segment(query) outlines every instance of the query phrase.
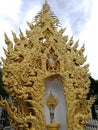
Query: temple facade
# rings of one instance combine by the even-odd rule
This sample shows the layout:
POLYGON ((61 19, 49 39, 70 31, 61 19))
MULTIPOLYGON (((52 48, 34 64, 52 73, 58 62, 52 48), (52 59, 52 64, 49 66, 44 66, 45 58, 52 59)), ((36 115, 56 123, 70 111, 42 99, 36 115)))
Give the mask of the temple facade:
MULTIPOLYGON (((63 34, 66 29, 61 27, 58 18, 54 15, 49 6, 47 2, 45 2, 42 7, 42 9, 35 17, 31 24, 28 21, 29 30, 27 30, 25 35, 21 30, 18 38, 14 32, 12 32, 14 43, 8 38, 5 33, 5 41, 7 46, 7 50, 5 50, 6 59, 2 59, 3 63, 3 71, 2 69, 4 87, 7 92, 12 100, 8 101, 3 99, 0 100, 0 105, 7 111, 9 120, 12 127, 16 130, 43 130, 47 129, 56 130, 58 129, 63 130, 85 130, 85 127, 91 115, 90 108, 94 101, 93 97, 87 100, 87 94, 89 91, 90 82, 89 77, 89 71, 88 64, 86 64, 86 58, 83 53, 85 49, 84 45, 79 49, 78 47, 79 41, 74 42, 73 37, 69 38, 68 36, 63 34), (50 91, 57 97, 57 101, 58 103, 53 114, 55 118, 53 123, 50 122, 49 111, 46 105, 46 100, 49 95, 50 91), (63 121, 61 120, 63 116, 63 121), (63 115, 62 117, 59 115, 63 115)), ((52 103, 52 109, 54 109, 52 103)))

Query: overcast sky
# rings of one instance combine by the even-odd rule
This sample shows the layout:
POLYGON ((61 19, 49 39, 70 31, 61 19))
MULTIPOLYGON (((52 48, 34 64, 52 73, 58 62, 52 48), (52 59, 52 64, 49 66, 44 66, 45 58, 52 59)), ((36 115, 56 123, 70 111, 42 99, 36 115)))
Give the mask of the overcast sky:
MULTIPOLYGON (((98 51, 97 47, 98 41, 98 13, 97 15, 98 9, 98 0, 47 0, 51 8, 51 9, 54 13, 59 19, 61 24, 62 24, 62 27, 67 27, 67 31, 66 32, 69 36, 70 38, 73 34, 74 39, 77 40, 79 39, 80 41, 80 47, 84 42, 85 44, 85 55, 87 55, 87 63, 89 63, 89 70, 91 74, 91 75, 94 79, 98 79, 98 60, 97 62, 98 56, 98 51)), ((31 22, 38 11, 40 11, 41 7, 45 0, 15 0, 17 1, 11 0, 2 0, 0 3, 0 56, 4 57, 3 49, 1 48, 5 47, 4 38, 4 33, 5 31, 11 40, 12 38, 11 30, 13 30, 18 36, 19 32, 19 28, 21 28, 23 32, 27 27, 26 21, 27 21, 31 22)))

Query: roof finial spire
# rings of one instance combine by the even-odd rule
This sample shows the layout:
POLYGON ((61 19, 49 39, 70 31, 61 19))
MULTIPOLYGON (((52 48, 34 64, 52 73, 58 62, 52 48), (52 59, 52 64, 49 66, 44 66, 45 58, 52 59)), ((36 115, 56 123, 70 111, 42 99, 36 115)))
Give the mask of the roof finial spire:
POLYGON ((45 0, 45 3, 48 3, 48 0, 45 0))

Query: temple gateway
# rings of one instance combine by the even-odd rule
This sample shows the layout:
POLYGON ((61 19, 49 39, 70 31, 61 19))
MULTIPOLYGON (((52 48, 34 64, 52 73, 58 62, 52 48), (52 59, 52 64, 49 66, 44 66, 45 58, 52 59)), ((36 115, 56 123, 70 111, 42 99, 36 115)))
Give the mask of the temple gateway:
POLYGON ((32 23, 27 22, 29 28, 24 35, 21 30, 18 38, 14 32, 12 32, 13 38, 13 42, 8 38, 5 33, 5 41, 7 45, 7 50, 5 50, 6 59, 2 59, 3 63, 3 71, 2 69, 4 87, 7 92, 11 98, 11 102, 3 99, 0 100, 0 105, 7 111, 10 124, 15 130, 85 130, 85 127, 91 115, 90 108, 95 99, 89 98, 91 99, 87 100, 87 94, 89 90, 90 83, 89 76, 88 64, 86 64, 86 58, 83 53, 85 49, 84 45, 78 50, 78 41, 74 42, 73 37, 69 38, 68 36, 63 34, 65 29, 60 26, 58 18, 52 13, 49 6, 47 2, 45 2, 42 7, 42 9, 35 17, 32 23))

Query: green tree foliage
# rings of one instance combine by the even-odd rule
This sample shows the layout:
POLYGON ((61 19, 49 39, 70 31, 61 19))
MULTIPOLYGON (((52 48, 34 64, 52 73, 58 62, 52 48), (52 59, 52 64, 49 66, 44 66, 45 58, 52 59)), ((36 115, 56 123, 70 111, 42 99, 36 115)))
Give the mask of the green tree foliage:
POLYGON ((90 78, 91 83, 89 92, 87 96, 87 100, 88 99, 92 96, 96 96, 96 99, 91 108, 92 114, 93 119, 97 119, 98 121, 98 118, 95 111, 95 105, 98 105, 98 80, 96 80, 91 77, 90 78))
POLYGON ((3 86, 2 77, 2 71, 0 69, 0 96, 2 96, 4 98, 8 98, 9 97, 7 92, 5 90, 3 86))

